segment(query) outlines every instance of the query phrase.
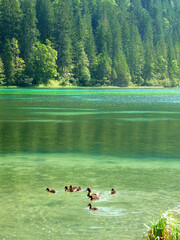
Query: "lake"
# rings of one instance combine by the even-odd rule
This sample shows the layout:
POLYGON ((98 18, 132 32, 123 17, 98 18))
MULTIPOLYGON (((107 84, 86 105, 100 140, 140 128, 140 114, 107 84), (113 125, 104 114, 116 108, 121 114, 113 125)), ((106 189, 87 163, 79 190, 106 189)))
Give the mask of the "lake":
POLYGON ((180 89, 43 89, 0 89, 0 200, 0 239, 17 240, 26 239, 51 240, 118 239, 123 240, 142 239, 146 228, 144 224, 149 225, 153 219, 158 219, 160 212, 170 209, 180 209, 179 199, 180 165, 180 89), (102 193, 101 200, 91 203, 100 211, 90 211, 87 206, 90 202, 85 191, 73 193, 64 192, 64 187, 72 184, 84 188, 91 187, 92 191, 102 193), (45 191, 47 187, 57 190, 57 194, 50 194, 45 191), (117 195, 109 194, 112 187, 117 191, 117 195))

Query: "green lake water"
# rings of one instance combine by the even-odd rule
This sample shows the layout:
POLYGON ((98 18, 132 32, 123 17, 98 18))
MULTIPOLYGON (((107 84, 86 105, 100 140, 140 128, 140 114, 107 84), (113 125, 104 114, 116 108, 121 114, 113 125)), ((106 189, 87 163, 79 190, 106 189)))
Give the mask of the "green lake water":
POLYGON ((159 217, 160 212, 173 208, 180 210, 180 192, 178 184, 180 179, 180 89, 63 89, 59 90, 37 89, 0 89, 0 240, 83 240, 87 239, 96 240, 106 239, 135 240, 142 239, 146 228, 144 224, 150 225, 152 220, 159 217), (99 207, 99 211, 94 212, 89 210, 87 206, 89 202, 86 191, 75 193, 66 193, 63 186, 72 185, 80 186, 84 189, 90 186, 94 193, 99 191, 102 195, 100 201, 93 202, 93 206, 99 207), (47 187, 57 190, 57 194, 50 194, 45 191, 47 187), (112 188, 116 189, 117 195, 113 196, 109 193, 112 188))

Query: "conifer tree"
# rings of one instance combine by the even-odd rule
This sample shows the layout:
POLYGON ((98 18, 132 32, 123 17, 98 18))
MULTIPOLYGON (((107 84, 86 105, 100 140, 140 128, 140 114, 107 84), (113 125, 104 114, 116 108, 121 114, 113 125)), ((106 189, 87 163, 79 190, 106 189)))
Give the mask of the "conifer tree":
POLYGON ((79 1, 80 2, 73 1, 74 7, 74 13, 75 25, 76 25, 75 29, 76 31, 73 37, 74 55, 74 68, 73 73, 74 71, 74 77, 79 80, 79 84, 83 86, 88 86, 90 83, 91 78, 91 74, 89 68, 89 61, 88 56, 86 52, 86 45, 88 30, 88 28, 86 24, 87 23, 83 18, 83 14, 85 14, 86 16, 87 11, 86 6, 83 10, 83 4, 79 1))
POLYGON ((148 17, 147 16, 146 26, 144 34, 144 40, 143 38, 144 47, 145 61, 143 71, 143 77, 145 81, 145 84, 149 85, 149 81, 156 78, 155 75, 154 68, 155 70, 155 62, 154 58, 155 58, 154 54, 153 37, 153 32, 151 19, 148 17))
POLYGON ((179 86, 180 52, 180 4, 179 0, 84 0, 0 0, 0 43, 1 69, 4 64, 4 73, 3 82, 8 85, 16 84, 24 84, 26 78, 34 77, 34 84, 48 82, 49 78, 57 76, 56 66, 61 77, 67 81, 74 76, 78 84, 85 86, 96 84, 101 84, 125 86, 132 83, 138 85, 179 86), (46 43, 46 39, 51 39, 52 45, 46 43), (50 58, 52 61, 52 66, 50 63, 50 58), (57 52, 53 53, 54 48, 57 52))
MULTIPOLYGON (((110 22, 108 18, 108 14, 106 13, 110 10, 106 7, 109 6, 109 2, 107 6, 103 4, 102 5, 99 11, 100 15, 98 23, 96 30, 96 41, 98 56, 97 78, 97 79, 100 83, 101 84, 111 85, 112 67, 112 47, 113 39, 111 30, 111 26, 110 22)), ((116 74, 115 69, 113 69, 114 77, 116 74)))
POLYGON ((36 27, 37 20, 36 17, 35 0, 23 0, 21 7, 22 9, 23 15, 23 19, 21 27, 21 31, 20 44, 21 54, 26 63, 26 70, 27 74, 29 70, 29 61, 30 61, 33 50, 33 47, 37 39, 38 35, 38 31, 36 27))
POLYGON ((112 46, 112 72, 111 79, 112 85, 121 86, 127 86, 130 84, 131 80, 131 78, 128 66, 126 60, 123 50, 122 41, 121 29, 120 25, 118 21, 118 17, 116 11, 114 11, 111 18, 112 30, 111 28, 113 41, 112 46))
POLYGON ((120 10, 121 8, 121 11, 125 13, 129 8, 131 5, 131 1, 129 0, 116 0, 117 5, 118 4, 120 10))
POLYGON ((126 86, 130 85, 131 81, 131 78, 129 69, 123 52, 121 47, 119 46, 118 45, 114 53, 113 61, 112 66, 113 68, 112 75, 111 79, 112 85, 125 87, 126 86))
POLYGON ((88 86, 90 82, 91 77, 89 69, 89 61, 84 49, 83 44, 82 42, 81 42, 77 44, 76 49, 76 64, 74 69, 75 79, 76 77, 79 81, 79 84, 83 86, 88 86))
POLYGON ((176 60, 175 53, 172 42, 171 38, 169 36, 168 49, 168 69, 169 77, 171 81, 171 85, 174 86, 179 86, 180 82, 180 78, 179 80, 180 74, 180 69, 178 65, 178 61, 176 60))
POLYGON ((6 41, 6 39, 7 39, 11 40, 14 36, 16 38, 19 36, 20 26, 22 19, 22 13, 21 13, 19 0, 1 0, 0 5, 0 21, 1 29, 0 34, 3 45, 6 41))
POLYGON ((120 12, 118 16, 121 27, 121 35, 122 43, 123 51, 125 55, 126 59, 127 62, 129 58, 131 36, 130 35, 130 27, 127 19, 126 18, 128 17, 123 14, 125 13, 120 12))
POLYGON ((2 59, 0 56, 0 85, 4 85, 5 83, 5 78, 4 69, 4 65, 2 61, 2 59))
POLYGON ((52 39, 53 30, 54 18, 54 14, 51 0, 36 0, 36 8, 37 24, 37 29, 39 30, 40 34, 40 39, 42 43, 45 43, 46 41, 46 39, 52 39))
POLYGON ((111 77, 113 73, 114 78, 117 75, 114 68, 112 73, 112 61, 110 57, 108 56, 106 48, 103 52, 98 55, 98 63, 97 76, 97 80, 100 85, 105 85, 103 84, 110 85, 111 85, 111 77))
POLYGON ((3 54, 4 71, 6 78, 6 84, 9 85, 13 85, 14 83, 14 58, 12 50, 12 48, 11 44, 9 40, 6 40, 5 45, 4 43, 3 54))
POLYGON ((144 55, 142 43, 141 38, 138 31, 137 25, 136 25, 133 23, 131 23, 131 38, 129 50, 128 63, 130 70, 132 78, 132 82, 135 84, 139 85, 143 84, 144 81, 142 76, 143 72, 144 62, 144 55))
POLYGON ((107 51, 108 54, 111 55, 112 47, 112 36, 111 29, 107 15, 106 11, 103 11, 102 15, 99 20, 98 23, 98 25, 96 31, 96 42, 98 53, 102 53, 103 51, 107 51))
POLYGON ((14 84, 19 85, 19 80, 21 80, 22 75, 25 69, 25 63, 23 59, 19 57, 20 53, 20 52, 17 39, 13 38, 11 42, 11 46, 13 57, 13 68, 14 82, 15 80, 14 84))
POLYGON ((91 74, 91 78, 95 79, 96 75, 97 67, 97 54, 95 42, 92 26, 92 21, 90 13, 89 8, 88 2, 85 0, 83 2, 83 7, 82 11, 83 13, 82 18, 84 29, 85 27, 84 34, 84 38, 83 36, 84 44, 85 52, 86 52, 89 62, 89 69, 91 74))
POLYGON ((72 54, 72 43, 71 28, 72 30, 71 23, 71 18, 70 9, 69 9, 71 4, 70 1, 62 0, 56 0, 54 3, 55 22, 54 29, 55 47, 58 53, 57 66, 58 64, 58 71, 66 76, 68 73, 72 72, 73 67, 72 54))

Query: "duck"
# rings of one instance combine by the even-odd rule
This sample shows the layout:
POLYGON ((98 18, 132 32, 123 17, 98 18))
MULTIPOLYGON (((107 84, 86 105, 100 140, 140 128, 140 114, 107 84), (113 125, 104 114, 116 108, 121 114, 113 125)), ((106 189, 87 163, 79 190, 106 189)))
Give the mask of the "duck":
POLYGON ((65 187, 65 191, 68 192, 73 192, 75 191, 71 188, 67 189, 69 188, 66 186, 65 187))
POLYGON ((90 210, 96 211, 97 210, 99 209, 96 207, 92 207, 92 204, 90 202, 88 205, 90 210))
POLYGON ((116 194, 117 193, 113 188, 111 191, 111 194, 116 194))
POLYGON ((55 190, 51 190, 48 188, 45 190, 50 193, 56 193, 56 191, 55 190))
POLYGON ((79 186, 76 191, 82 191, 82 188, 79 186))
POLYGON ((93 195, 94 196, 89 196, 89 197, 91 201, 96 201, 101 199, 97 196, 93 195))
POLYGON ((88 197, 93 196, 91 197, 95 198, 101 195, 102 194, 96 193, 91 193, 91 188, 89 187, 85 190, 88 191, 87 197, 88 195, 88 197))
POLYGON ((78 187, 74 186, 74 188, 71 184, 69 188, 70 189, 76 191, 77 191, 78 187))

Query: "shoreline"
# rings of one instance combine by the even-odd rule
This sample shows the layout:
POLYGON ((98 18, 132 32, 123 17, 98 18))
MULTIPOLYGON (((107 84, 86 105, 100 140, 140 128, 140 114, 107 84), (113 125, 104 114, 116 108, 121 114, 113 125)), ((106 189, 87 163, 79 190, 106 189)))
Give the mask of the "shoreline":
POLYGON ((25 87, 13 86, 0 86, 0 89, 179 89, 180 87, 170 87, 154 86, 132 86, 126 87, 110 86, 106 86, 94 87, 90 87, 74 86, 62 86, 58 87, 52 86, 29 86, 25 87))

